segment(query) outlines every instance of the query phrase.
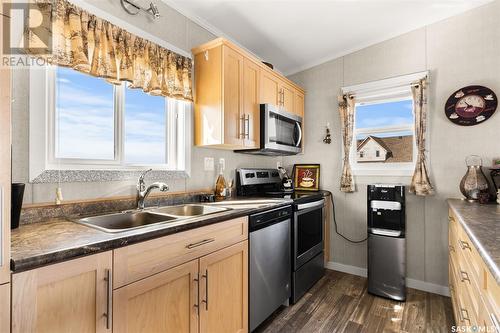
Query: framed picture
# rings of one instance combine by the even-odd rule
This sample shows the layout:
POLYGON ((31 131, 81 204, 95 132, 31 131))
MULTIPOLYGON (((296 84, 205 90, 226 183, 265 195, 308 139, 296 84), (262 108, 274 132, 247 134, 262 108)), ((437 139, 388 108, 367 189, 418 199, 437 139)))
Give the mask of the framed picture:
POLYGON ((320 171, 320 164, 294 164, 294 186, 295 190, 300 191, 319 191, 320 171))

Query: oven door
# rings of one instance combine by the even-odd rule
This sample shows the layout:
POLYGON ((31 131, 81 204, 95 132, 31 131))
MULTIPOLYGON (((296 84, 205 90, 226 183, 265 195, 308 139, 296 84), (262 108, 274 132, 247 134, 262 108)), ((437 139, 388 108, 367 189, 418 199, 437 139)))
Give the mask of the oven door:
POLYGON ((263 137, 264 149, 292 153, 297 153, 301 152, 302 136, 302 117, 283 111, 276 107, 270 104, 261 104, 261 118, 263 122, 263 137))
POLYGON ((299 268, 317 255, 323 251, 323 235, 324 205, 324 200, 323 200, 302 204, 297 204, 294 219, 294 226, 293 230, 294 234, 293 238, 294 244, 294 255, 293 259, 294 263, 294 270, 299 268))

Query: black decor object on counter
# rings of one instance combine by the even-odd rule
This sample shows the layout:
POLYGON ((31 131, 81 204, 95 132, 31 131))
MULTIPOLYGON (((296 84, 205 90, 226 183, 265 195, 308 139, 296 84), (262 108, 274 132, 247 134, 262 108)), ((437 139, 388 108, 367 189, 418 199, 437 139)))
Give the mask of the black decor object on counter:
POLYGON ((11 229, 15 229, 19 227, 20 215, 22 206, 25 187, 25 183, 12 183, 11 194, 11 229))

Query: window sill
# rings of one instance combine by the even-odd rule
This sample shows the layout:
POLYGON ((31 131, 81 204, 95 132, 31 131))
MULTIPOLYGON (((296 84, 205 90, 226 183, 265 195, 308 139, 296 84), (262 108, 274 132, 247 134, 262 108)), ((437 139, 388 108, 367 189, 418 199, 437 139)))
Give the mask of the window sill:
MULTIPOLYGON (((51 183, 84 182, 97 182, 116 181, 137 180, 140 175, 144 170, 136 170, 132 171, 128 170, 45 170, 31 181, 33 183, 51 183)), ((189 173, 185 171, 167 170, 153 170, 148 176, 148 178, 165 180, 174 179, 184 179, 189 177, 189 173)))

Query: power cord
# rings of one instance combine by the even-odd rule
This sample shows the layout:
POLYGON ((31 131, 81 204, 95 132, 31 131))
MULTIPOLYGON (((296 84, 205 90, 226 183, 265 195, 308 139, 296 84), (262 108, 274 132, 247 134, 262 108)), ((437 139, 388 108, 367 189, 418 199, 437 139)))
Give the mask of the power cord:
POLYGON ((335 232, 344 239, 352 243, 360 243, 364 242, 368 239, 368 235, 366 238, 357 241, 349 239, 349 238, 341 234, 338 230, 337 223, 336 219, 335 206, 333 198, 333 194, 330 194, 330 198, 332 205, 334 226, 335 228, 335 232))

